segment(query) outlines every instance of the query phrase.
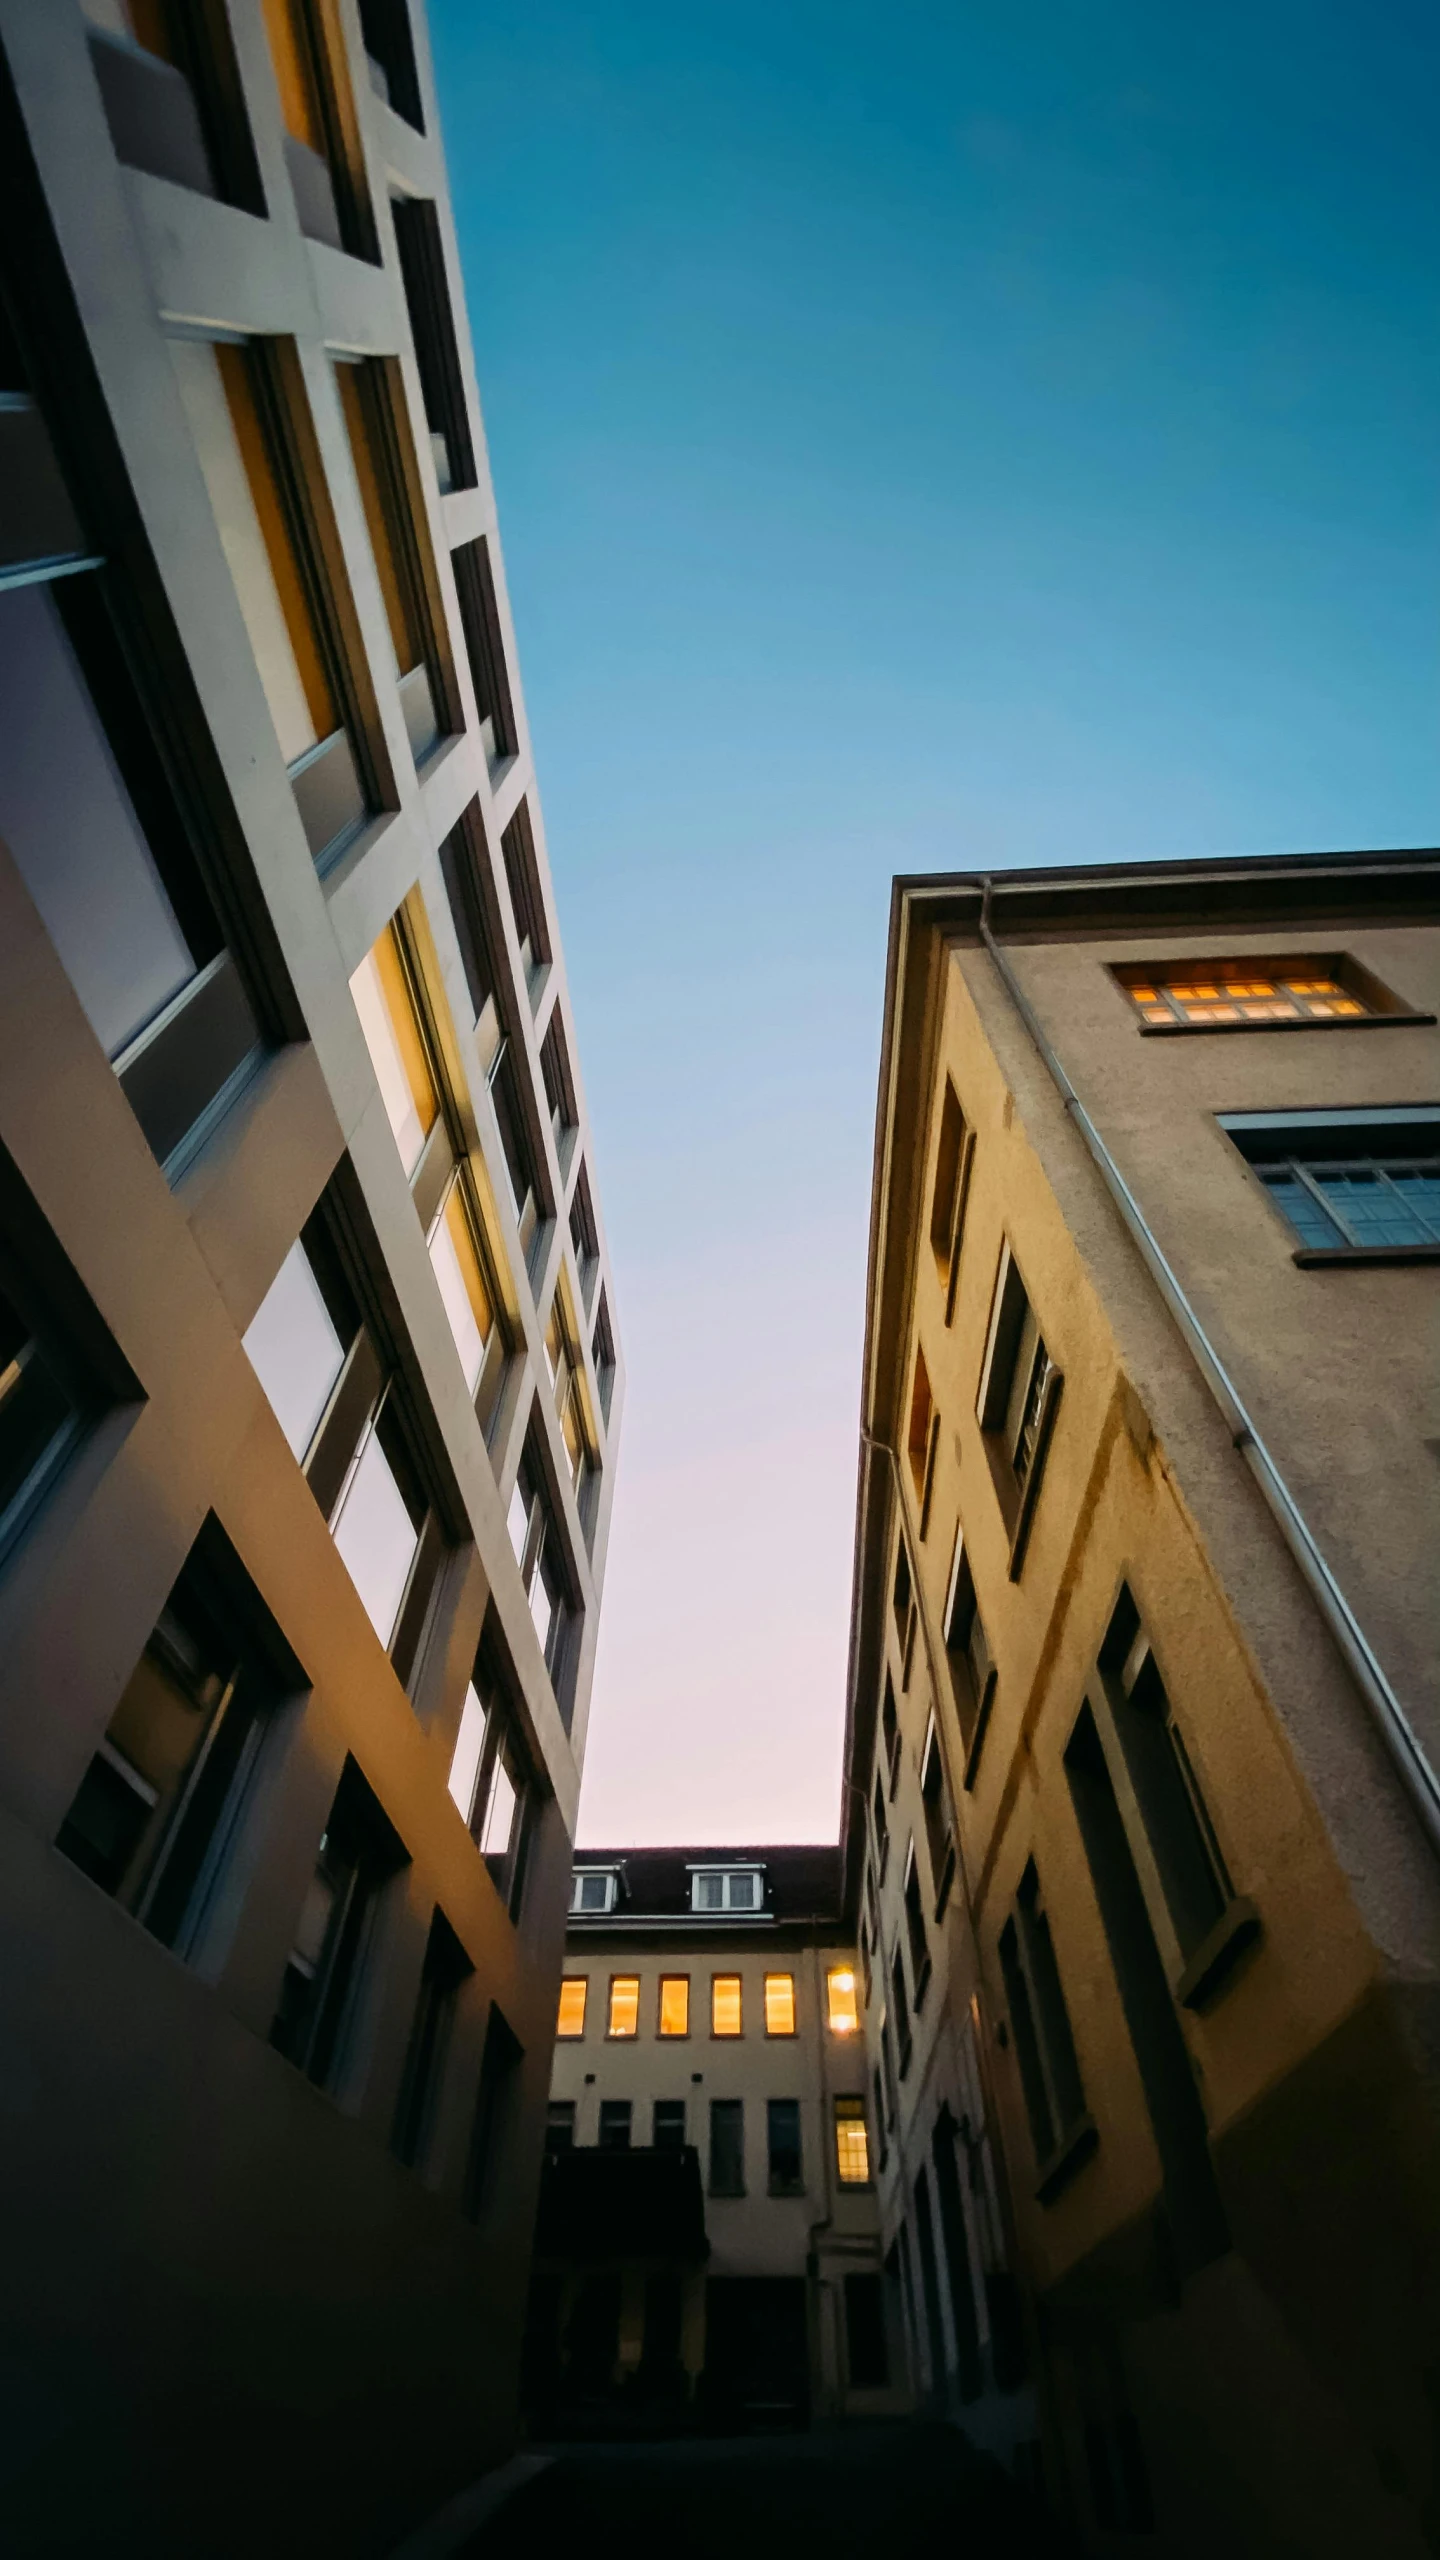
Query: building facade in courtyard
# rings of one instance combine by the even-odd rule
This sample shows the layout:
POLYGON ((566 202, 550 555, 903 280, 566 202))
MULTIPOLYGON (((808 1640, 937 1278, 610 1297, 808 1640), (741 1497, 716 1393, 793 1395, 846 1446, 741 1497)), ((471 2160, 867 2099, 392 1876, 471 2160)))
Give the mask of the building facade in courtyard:
POLYGON ((8 2329, 25 2351, 4 2419, 7 2527, 17 2549, 372 2550, 508 2449, 622 1389, 611 1283, 490 486, 422 11, 386 0, 234 0, 234 5, 5 0, 0 7, 0 1530, 0 1901, 8 2329))
POLYGON ((850 1692, 848 1858, 861 1875, 861 1958, 886 2251, 899 2256, 922 2392, 1044 2488, 1096 2551, 1138 2534, 1174 2555, 1434 2551, 1440 2531, 1434 2308, 1440 2289, 1436 2018, 1440 2015, 1440 929, 1437 857, 1400 854, 899 880, 893 899, 874 1183, 850 1692))
POLYGON ((837 1849, 781 1846, 754 1850, 585 1850, 576 1862, 559 2012, 532 2303, 530 2381, 535 2423, 564 2431, 764 2427, 891 2412, 908 2405, 904 2348, 882 2277, 853 1930, 843 1922, 837 1849))

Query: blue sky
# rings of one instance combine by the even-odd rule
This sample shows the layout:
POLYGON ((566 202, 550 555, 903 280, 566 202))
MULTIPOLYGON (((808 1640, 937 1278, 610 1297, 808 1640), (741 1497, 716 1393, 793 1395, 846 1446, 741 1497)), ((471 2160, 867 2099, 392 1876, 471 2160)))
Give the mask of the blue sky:
POLYGON ((888 888, 894 870, 1435 841, 1440 530, 1440 199, 1434 173, 1440 42, 1429 6, 1223 0, 1206 10, 1005 0, 939 6, 431 0, 432 35, 486 424, 631 1380, 580 1827, 589 1842, 833 1836, 838 1796, 870 1157, 888 888))

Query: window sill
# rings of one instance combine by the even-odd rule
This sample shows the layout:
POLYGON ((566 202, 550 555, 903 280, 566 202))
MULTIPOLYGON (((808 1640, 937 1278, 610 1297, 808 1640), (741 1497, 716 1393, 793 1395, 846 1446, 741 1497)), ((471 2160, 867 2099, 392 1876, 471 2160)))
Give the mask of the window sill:
POLYGON ((1251 1033, 1361 1031, 1389 1027, 1412 1027, 1436 1024, 1437 1016, 1431 1012, 1399 1012, 1319 1019, 1310 1018, 1226 1023, 1189 1023, 1139 1024, 1141 1037, 1196 1036, 1210 1034, 1229 1035, 1251 1033))
POLYGON ((1219 1993, 1239 1959, 1260 1936, 1262 1925, 1257 1909, 1248 1897, 1235 1897, 1195 1953, 1174 1985, 1175 1996, 1182 2006, 1199 2009, 1219 1993))
POLYGON ((1038 2202, 1046 2206, 1055 2201, 1064 2189, 1098 2148, 1098 2130, 1089 2114, 1082 2116, 1057 2148, 1041 2166, 1034 2191, 1038 2202))
POLYGON ((1299 1268, 1321 1268, 1331 1265, 1388 1266, 1440 1261, 1440 1244, 1418 1242, 1410 1245, 1339 1246, 1331 1248, 1299 1247, 1292 1252, 1292 1261, 1299 1268))

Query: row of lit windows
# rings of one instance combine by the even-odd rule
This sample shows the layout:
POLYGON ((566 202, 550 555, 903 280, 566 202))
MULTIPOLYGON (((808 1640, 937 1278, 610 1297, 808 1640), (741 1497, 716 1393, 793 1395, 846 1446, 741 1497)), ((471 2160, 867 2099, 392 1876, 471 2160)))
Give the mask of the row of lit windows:
MULTIPOLYGON (((654 2032, 663 2039, 687 2037, 691 2031, 691 1979, 687 1974, 660 1975, 656 1992, 654 2032)), ((605 2031, 608 2039, 629 2041, 640 2034, 642 1983, 638 1975, 618 1974, 609 1978, 605 2031)), ((744 2033, 743 1978, 737 1973, 714 1973, 710 1979, 709 2033, 718 2038, 736 2038, 744 2033)), ((771 1972, 764 1975, 762 2002, 765 2035, 792 2038, 797 2032, 796 1985, 792 1972, 771 1972)), ((854 2034, 858 2026, 856 1977, 852 1967, 833 1967, 826 1974, 826 2013, 829 2030, 838 2035, 854 2034)), ((561 1981, 556 2035, 563 2040, 577 2040, 586 2034, 589 1976, 573 1975, 561 1981)))

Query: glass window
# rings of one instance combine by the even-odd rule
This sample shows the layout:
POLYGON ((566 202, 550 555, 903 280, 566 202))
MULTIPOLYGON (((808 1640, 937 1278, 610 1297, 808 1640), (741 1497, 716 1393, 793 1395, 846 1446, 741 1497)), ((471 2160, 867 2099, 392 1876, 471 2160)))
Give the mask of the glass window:
POLYGON ((1148 1026, 1166 1028, 1179 1024, 1207 1027, 1363 1018, 1374 1008, 1328 964, 1244 962, 1196 964, 1177 971, 1142 972, 1127 969, 1120 978, 1134 1006, 1148 1026))
POLYGON ((554 2157, 574 2149, 576 2106, 574 2101, 559 2101, 551 2099, 547 2105, 545 2148, 547 2156, 554 2157))
POLYGON ((296 1241, 244 1336, 244 1346, 295 1457, 303 1463, 345 1361, 345 1351, 302 1242, 296 1241))
POLYGON ((584 2036, 588 1990, 588 1977, 565 1977, 560 1986, 557 2034, 561 2039, 578 2039, 584 2036))
POLYGON ((799 2100, 780 2098, 767 2100, 767 2132, 769 2188, 773 2195, 798 2195, 804 2190, 801 2138, 801 2118, 799 2100))
POLYGON ((604 1913, 614 1908, 618 1880, 613 1873, 606 1871, 577 1871, 572 1880, 571 1912, 591 1914, 604 1913))
POLYGON ((662 2099, 654 2101, 652 2125, 653 2147, 657 2150, 678 2150, 684 2147, 686 2139, 686 2108, 684 2099, 662 2099))
POLYGON ((24 1314, 8 1294, 0 1290, 0 1544, 14 1536, 78 1440, 83 1423, 75 1395, 24 1314))
POLYGON ((683 2037, 688 2036, 690 1983, 687 1976, 665 1976, 660 1981, 658 2030, 661 2037, 683 2037))
POLYGON ((465 1697, 448 1783, 449 1790, 481 1854, 499 1895, 514 1916, 523 1880, 530 1787, 529 1770, 507 1695, 504 1676, 486 1637, 465 1697))
POLYGON ((846 1965, 829 1969, 826 1976, 827 1998, 827 2022, 832 2033, 846 2035, 856 2033, 859 2025, 856 1978, 853 1967, 846 1965))
POLYGON ((767 1973, 764 1979, 764 1999, 765 2033, 770 2036, 793 2036, 796 2031, 795 1988, 793 1975, 788 1973, 767 1973))
POLYGON ((738 2198, 744 2194, 744 2130, 743 2101, 736 2099, 712 2099, 710 2109, 710 2142, 709 2187, 712 2195, 738 2198))
POLYGON ((406 969, 393 925, 378 938, 350 981, 351 991, 407 1179, 415 1170, 439 1111, 437 1092, 406 969))
POLYGON ((450 2050, 461 1985, 473 1969, 462 1945, 438 1908, 433 1912, 392 2134, 392 2149, 405 2166, 418 2166, 424 2161, 434 2130, 450 2050))
POLYGON ((607 2035, 613 2038, 634 2038, 638 2032, 640 1985, 638 1977, 618 1976, 611 1978, 607 2027, 607 2035))
POLYGON ((389 1647, 420 1542, 420 1529, 412 1518, 377 1429, 370 1429, 333 1523, 333 1539, 383 1646, 389 1647))
POLYGON ((403 676, 421 664, 424 653, 420 610, 411 575, 391 520, 399 496, 384 454, 380 419, 375 414, 376 404, 385 397, 377 368, 371 362, 337 362, 335 372, 398 674, 403 676))
POLYGON ((739 2036, 742 2032, 742 1987, 741 1976, 730 1974, 712 1976, 711 2033, 717 2037, 739 2036))
POLYGON ((494 1307, 484 1279, 463 1194, 458 1180, 451 1186, 446 1202, 429 1240, 430 1259, 469 1391, 475 1394, 494 1322, 494 1307))
POLYGON ((633 2104, 628 2100, 601 2100, 599 2112, 598 2143, 601 2150, 629 2150, 631 2143, 633 2104))
POLYGON ((999 1952, 1020 2076, 1037 2162, 1042 2170, 1085 2115, 1082 2081, 1048 1920, 1041 1902, 1037 1871, 1032 1860, 1022 1879, 1014 1913, 1000 1935, 999 1952))
POLYGON ((837 2178, 842 2185, 869 2183, 870 2174, 868 2137, 863 2096, 837 2096, 834 2103, 834 2116, 837 2178))
POLYGON ((370 1924, 376 1900, 387 1881, 407 1860, 407 1853, 353 1760, 346 1764, 317 1854, 315 1868, 301 1908, 270 2037, 275 2046, 321 2086, 331 2085, 343 2061, 343 2042, 354 2011, 356 1986, 372 1937, 370 1924))
POLYGON ((763 1902, 763 1879, 756 1870, 724 1871, 697 1872, 692 1879, 692 1909, 711 1912, 760 1910, 763 1902))

